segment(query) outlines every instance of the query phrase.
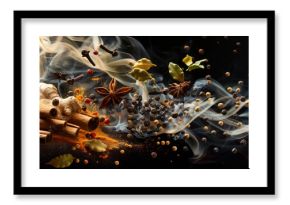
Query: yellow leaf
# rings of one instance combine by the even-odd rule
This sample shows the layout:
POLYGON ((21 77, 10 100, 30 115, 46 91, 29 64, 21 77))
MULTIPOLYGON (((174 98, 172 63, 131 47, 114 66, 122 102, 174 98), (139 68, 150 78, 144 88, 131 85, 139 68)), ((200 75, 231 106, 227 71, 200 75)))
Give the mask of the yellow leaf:
POLYGON ((175 64, 171 62, 170 62, 168 66, 170 75, 174 78, 172 79, 178 80, 176 81, 183 82, 184 80, 184 74, 183 70, 178 66, 180 65, 175 64))
POLYGON ((142 69, 147 71, 148 70, 152 67, 156 67, 156 64, 153 64, 150 59, 144 58, 140 59, 133 65, 133 68, 137 68, 142 69))
POLYGON ((107 147, 108 146, 99 140, 93 139, 94 140, 90 140, 85 143, 85 147, 89 149, 90 151, 99 152, 105 152, 107 147))
POLYGON ((193 62, 193 57, 192 57, 188 55, 187 55, 181 60, 188 66, 190 66, 193 62))
POLYGON ((48 164, 56 168, 65 168, 70 166, 75 158, 70 154, 62 154, 64 155, 60 155, 54 158, 47 163, 48 164))
POLYGON ((151 79, 153 79, 153 78, 150 73, 147 72, 147 71, 140 68, 134 68, 130 73, 135 79, 143 82, 144 81, 151 79))

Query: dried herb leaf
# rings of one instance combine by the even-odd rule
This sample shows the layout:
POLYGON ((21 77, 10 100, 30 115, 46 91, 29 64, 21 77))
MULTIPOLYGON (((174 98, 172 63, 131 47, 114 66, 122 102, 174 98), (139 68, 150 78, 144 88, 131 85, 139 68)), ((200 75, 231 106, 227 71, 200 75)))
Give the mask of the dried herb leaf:
POLYGON ((191 66, 189 65, 193 64, 193 57, 192 57, 188 55, 186 55, 182 60, 187 66, 191 66))
POLYGON ((47 163, 48 164, 56 168, 65 168, 70 166, 75 158, 70 154, 62 154, 64 155, 60 155, 54 158, 47 163))
POLYGON ((207 59, 203 59, 198 61, 197 61, 190 65, 188 67, 187 71, 191 71, 197 69, 204 69, 204 65, 200 64, 207 61, 207 59))
POLYGON ((153 79, 153 78, 146 70, 139 68, 134 68, 130 73, 135 79, 143 82, 144 81, 151 79, 153 79))
POLYGON ((98 152, 105 152, 107 148, 107 145, 100 141, 101 140, 94 139, 92 140, 90 140, 85 143, 85 147, 91 151, 98 152))
POLYGON ((178 80, 176 81, 183 82, 184 80, 184 73, 182 69, 177 64, 170 62, 168 66, 170 75, 174 78, 172 79, 178 80))
POLYGON ((143 59, 139 59, 133 66, 134 70, 136 68, 142 69, 147 71, 148 70, 152 67, 156 67, 156 64, 154 64, 151 62, 152 61, 146 58, 141 58, 143 59))

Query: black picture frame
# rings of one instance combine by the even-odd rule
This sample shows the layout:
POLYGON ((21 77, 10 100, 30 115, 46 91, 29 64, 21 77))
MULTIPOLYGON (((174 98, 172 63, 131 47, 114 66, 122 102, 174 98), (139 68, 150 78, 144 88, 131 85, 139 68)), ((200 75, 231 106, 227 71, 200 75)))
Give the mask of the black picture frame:
POLYGON ((245 194, 251 195, 255 194, 264 195, 275 194, 275 101, 275 11, 14 11, 14 194, 19 195, 43 194, 41 195, 53 194, 57 195, 64 194, 74 195, 87 194, 103 194, 101 195, 114 194, 120 195, 124 194, 141 195, 147 194, 154 195, 172 195, 211 194, 215 195, 224 194, 236 195, 245 194), (138 19, 155 18, 212 18, 223 19, 227 18, 240 19, 254 18, 255 19, 266 19, 267 23, 267 80, 268 84, 267 91, 267 181, 267 187, 22 187, 22 171, 21 150, 22 136, 21 129, 22 125, 21 118, 21 103, 23 96, 21 92, 22 73, 24 72, 21 67, 22 53, 21 55, 22 19, 35 18, 41 19, 54 18, 134 18, 138 19))

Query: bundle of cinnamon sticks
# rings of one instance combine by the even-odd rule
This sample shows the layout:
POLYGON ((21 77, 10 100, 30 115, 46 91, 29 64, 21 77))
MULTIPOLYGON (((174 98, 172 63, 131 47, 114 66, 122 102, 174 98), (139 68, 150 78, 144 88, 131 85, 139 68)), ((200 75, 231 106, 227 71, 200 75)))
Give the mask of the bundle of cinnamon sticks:
POLYGON ((77 137, 80 129, 83 129, 89 131, 96 129, 98 125, 99 121, 98 117, 93 116, 88 113, 78 109, 66 118, 69 120, 64 120, 60 116, 64 113, 60 113, 61 111, 59 103, 57 101, 59 97, 56 89, 49 84, 42 84, 41 91, 42 96, 50 94, 50 96, 41 99, 40 102, 40 141, 44 143, 52 139, 54 133, 60 134, 66 136, 77 137), (51 98, 51 93, 53 95, 51 98))

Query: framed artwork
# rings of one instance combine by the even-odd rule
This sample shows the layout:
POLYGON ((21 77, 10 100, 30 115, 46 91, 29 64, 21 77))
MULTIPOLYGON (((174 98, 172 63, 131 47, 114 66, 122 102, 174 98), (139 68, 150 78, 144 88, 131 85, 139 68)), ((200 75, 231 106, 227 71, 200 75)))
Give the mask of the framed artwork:
POLYGON ((14 194, 274 194, 275 153, 274 110, 275 91, 274 36, 274 11, 14 11, 14 194))

